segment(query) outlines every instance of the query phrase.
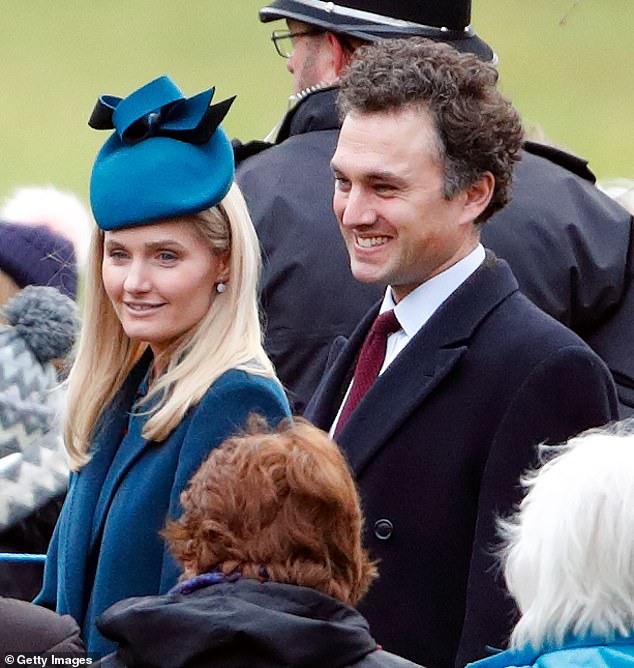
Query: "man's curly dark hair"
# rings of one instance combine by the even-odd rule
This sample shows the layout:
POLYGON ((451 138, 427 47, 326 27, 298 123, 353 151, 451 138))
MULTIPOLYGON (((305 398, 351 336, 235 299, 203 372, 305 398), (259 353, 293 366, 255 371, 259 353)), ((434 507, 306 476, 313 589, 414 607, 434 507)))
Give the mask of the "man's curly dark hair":
POLYGON ((444 169, 444 197, 449 199, 476 182, 483 173, 489 172, 495 177, 495 188, 491 201, 476 222, 483 222, 506 205, 510 198, 513 164, 519 159, 523 133, 519 114, 497 88, 498 74, 494 67, 471 54, 459 52, 449 45, 422 38, 383 40, 357 49, 350 64, 340 79, 338 104, 342 120, 349 114, 389 113, 409 108, 418 108, 432 116, 437 133, 439 158, 444 169))

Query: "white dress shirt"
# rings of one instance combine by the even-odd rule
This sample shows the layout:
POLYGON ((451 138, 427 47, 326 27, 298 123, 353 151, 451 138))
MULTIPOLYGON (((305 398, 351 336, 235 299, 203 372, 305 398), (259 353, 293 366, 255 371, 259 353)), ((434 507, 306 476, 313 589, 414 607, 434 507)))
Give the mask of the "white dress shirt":
MULTIPOLYGON (((474 250, 455 264, 423 283, 401 300, 398 304, 394 303, 391 287, 387 288, 379 313, 393 309, 401 327, 398 331, 388 336, 385 360, 378 375, 382 374, 449 296, 476 271, 485 259, 485 249, 479 243, 474 250)), ((351 382, 329 432, 332 438, 342 409, 348 397, 352 386, 351 382)))
POLYGON ((379 313, 393 309, 401 327, 398 331, 388 336, 385 360, 379 373, 380 376, 409 342, 427 322, 446 299, 481 265, 485 258, 485 250, 479 243, 473 251, 455 264, 423 283, 401 300, 398 304, 394 303, 391 287, 387 288, 379 313))

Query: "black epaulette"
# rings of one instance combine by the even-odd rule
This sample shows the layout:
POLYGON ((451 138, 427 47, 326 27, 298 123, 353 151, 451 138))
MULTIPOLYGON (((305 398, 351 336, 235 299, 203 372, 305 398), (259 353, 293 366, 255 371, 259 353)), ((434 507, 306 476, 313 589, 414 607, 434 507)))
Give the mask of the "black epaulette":
POLYGON ((239 165, 242 161, 267 149, 274 145, 273 143, 257 140, 255 140, 244 143, 237 139, 232 139, 231 142, 233 148, 235 165, 239 165))
POLYGON ((532 154, 546 159, 564 168, 578 176, 594 184, 597 181, 595 176, 588 166, 588 161, 580 157, 553 146, 528 140, 523 143, 523 149, 532 154))

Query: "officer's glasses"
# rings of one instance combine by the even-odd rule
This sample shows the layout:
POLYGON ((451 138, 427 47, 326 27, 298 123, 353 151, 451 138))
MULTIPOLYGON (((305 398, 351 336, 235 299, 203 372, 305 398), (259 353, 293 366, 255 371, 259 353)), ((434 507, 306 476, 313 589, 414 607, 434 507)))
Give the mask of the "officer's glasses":
POLYGON ((324 33, 324 31, 316 29, 311 29, 309 30, 293 32, 288 30, 282 31, 273 31, 271 38, 275 46, 277 53, 282 57, 286 59, 290 58, 293 52, 294 44, 294 39, 301 36, 312 36, 324 33))

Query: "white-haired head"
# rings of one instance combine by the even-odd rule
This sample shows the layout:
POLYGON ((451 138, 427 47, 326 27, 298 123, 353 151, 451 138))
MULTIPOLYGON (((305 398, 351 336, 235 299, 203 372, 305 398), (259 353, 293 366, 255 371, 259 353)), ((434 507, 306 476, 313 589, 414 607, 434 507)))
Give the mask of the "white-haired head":
POLYGON ((536 648, 549 644, 559 645, 570 636, 592 635, 607 640, 634 632, 634 425, 630 423, 586 432, 562 446, 543 447, 543 455, 546 463, 522 481, 528 492, 514 517, 499 524, 506 543, 501 553, 507 587, 518 604, 521 616, 511 635, 511 647, 529 644, 536 648))
POLYGON ((92 229, 94 225, 87 207, 77 196, 69 192, 63 192, 52 186, 27 186, 17 188, 6 198, 0 210, 0 219, 12 223, 20 223, 32 225, 45 225, 52 231, 68 239, 73 245, 79 266, 84 266, 87 257, 92 229))
POLYGON ((634 215, 634 179, 619 178, 597 181, 597 187, 620 204, 629 212, 634 215))

